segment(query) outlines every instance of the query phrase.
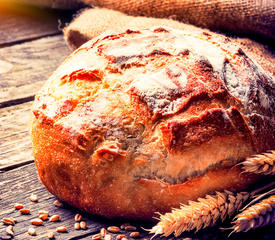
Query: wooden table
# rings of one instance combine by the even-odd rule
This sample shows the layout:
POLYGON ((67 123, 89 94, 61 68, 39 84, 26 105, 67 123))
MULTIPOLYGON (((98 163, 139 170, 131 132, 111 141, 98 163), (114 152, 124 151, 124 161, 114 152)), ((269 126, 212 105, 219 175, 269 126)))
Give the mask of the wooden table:
MULTIPOLYGON (((55 233, 57 239, 89 239, 103 227, 107 227, 112 225, 119 226, 124 222, 120 220, 112 221, 82 213, 83 217, 87 224, 87 230, 74 230, 74 215, 80 211, 69 206, 55 207, 52 203, 57 199, 45 190, 44 186, 40 182, 36 172, 31 149, 31 144, 28 127, 28 123, 30 115, 30 108, 35 94, 50 75, 71 51, 67 46, 64 40, 60 29, 71 20, 72 12, 64 12, 21 5, 0 5, 0 130, 0 219, 7 217, 13 217, 17 219, 14 229, 14 239, 47 239, 47 233, 54 230, 59 226, 67 226, 67 233, 55 233), (49 210, 51 215, 56 214, 60 215, 61 221, 56 223, 45 221, 43 225, 36 227, 37 235, 31 236, 27 234, 31 219, 38 217, 38 210, 49 210), (31 210, 31 215, 22 215, 13 206, 18 202, 31 210), (38 202, 31 202, 29 198, 32 193, 37 194, 38 202)), ((228 231, 223 232, 217 228, 211 228, 195 234, 189 233, 182 235, 181 239, 189 237, 196 239, 227 239, 228 231)), ((275 227, 267 227, 244 234, 233 235, 233 239, 259 239, 264 236, 266 240, 275 237, 275 227)), ((152 223, 140 223, 132 222, 141 233, 140 239, 148 239, 152 236, 138 226, 152 227, 152 223)), ((0 239, 11 239, 5 232, 6 226, 0 223, 0 239)), ((129 239, 129 232, 121 231, 129 239)), ((112 234, 114 240, 117 234, 112 234)))

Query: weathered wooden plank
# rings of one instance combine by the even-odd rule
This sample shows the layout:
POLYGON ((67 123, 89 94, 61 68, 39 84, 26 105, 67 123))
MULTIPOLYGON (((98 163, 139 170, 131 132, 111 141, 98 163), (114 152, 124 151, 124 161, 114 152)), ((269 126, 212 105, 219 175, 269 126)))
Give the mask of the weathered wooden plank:
MULTIPOLYGON (((16 218, 18 222, 14 227, 15 239, 30 239, 27 233, 27 229, 31 226, 30 221, 32 219, 38 217, 38 210, 45 210, 49 211, 51 215, 56 214, 60 215, 61 221, 54 223, 47 221, 44 222, 43 226, 35 227, 37 231, 37 235, 34 239, 46 239, 45 235, 51 230, 55 231, 56 227, 61 226, 66 226, 69 232, 65 233, 56 233, 56 239, 91 239, 92 234, 99 232, 100 228, 115 225, 120 226, 123 221, 112 221, 92 216, 82 213, 83 219, 87 224, 87 230, 74 230, 74 215, 80 211, 65 205, 65 208, 56 208, 53 204, 55 197, 45 190, 44 186, 40 182, 36 173, 34 164, 29 164, 29 165, 10 171, 1 174, 0 189, 1 193, 0 198, 0 219, 7 217, 12 217, 16 218), (27 208, 31 210, 31 214, 23 216, 16 210, 13 207, 16 202, 23 204, 27 208), (37 194, 39 199, 37 203, 31 202, 29 198, 32 192, 33 193, 37 194)), ((6 226, 0 224, 0 236, 5 235, 5 230, 6 226)))
POLYGON ((30 5, 26 5, 9 1, 1 1, 0 10, 0 47, 6 46, 15 43, 50 35, 56 34, 61 32, 61 24, 69 21, 72 15, 72 12, 63 12, 50 9, 44 9, 36 7, 30 5))
MULTIPOLYGON (((9 171, 0 174, 0 219, 7 217, 13 217, 17 219, 18 223, 15 224, 14 229, 15 236, 14 239, 46 239, 45 236, 48 231, 55 231, 56 227, 62 225, 68 228, 68 233, 56 233, 56 239, 91 239, 91 235, 98 233, 101 227, 105 227, 113 225, 119 226, 126 220, 109 220, 82 213, 83 217, 87 224, 87 230, 74 230, 74 215, 80 211, 66 205, 62 208, 58 208, 53 205, 53 203, 56 198, 48 192, 45 189, 38 179, 34 163, 9 171), (61 221, 56 223, 44 222, 43 226, 35 227, 37 231, 37 237, 29 237, 26 232, 31 225, 29 220, 38 217, 38 211, 43 209, 49 211, 51 215, 56 214, 60 215, 61 221), (24 207, 31 210, 31 215, 22 216, 18 211, 13 208, 15 203, 20 203, 24 205, 24 207), (39 199, 37 203, 31 202, 29 198, 32 193, 37 194, 39 199)), ((229 231, 222 231, 218 227, 201 230, 197 233, 192 232, 183 234, 178 239, 183 239, 189 237, 193 239, 214 239, 228 239, 229 231)), ((247 239, 274 239, 275 233, 275 226, 267 226, 267 227, 248 232, 249 233, 235 234, 232 239, 240 240, 247 239)), ((149 235, 139 227, 149 228, 153 225, 152 223, 132 222, 130 221, 131 224, 138 227, 138 229, 141 233, 142 240, 151 238, 153 235, 149 235)), ((0 224, 0 236, 6 236, 5 231, 6 226, 0 224)), ((126 234, 127 238, 130 239, 129 232, 121 231, 122 234, 126 234)), ((162 240, 166 238, 155 237, 154 239, 162 240)), ((229 221, 222 226, 230 226, 229 221)), ((112 239, 114 240, 117 234, 112 234, 112 239)), ((175 239, 174 237, 169 237, 170 240, 175 239)))
POLYGON ((0 93, 0 108, 1 104, 5 106, 10 102, 11 106, 13 100, 25 98, 32 96, 39 90, 43 83, 65 58, 71 51, 66 45, 62 35, 54 36, 41 39, 0 49, 0 93))
POLYGON ((24 164, 33 160, 31 142, 29 132, 29 128, 30 110, 32 102, 28 102, 26 103, 17 105, 5 108, 0 109, 0 164, 0 169, 2 169, 16 165, 24 164))

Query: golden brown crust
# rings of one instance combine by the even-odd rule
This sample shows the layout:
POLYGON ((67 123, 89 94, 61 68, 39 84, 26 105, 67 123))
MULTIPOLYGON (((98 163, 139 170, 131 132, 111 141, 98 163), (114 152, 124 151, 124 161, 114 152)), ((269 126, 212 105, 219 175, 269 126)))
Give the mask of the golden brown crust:
POLYGON ((275 147, 274 116, 274 80, 253 63, 242 51, 222 37, 199 33, 191 33, 165 28, 155 28, 150 30, 128 31, 123 33, 98 37, 84 45, 70 56, 51 77, 36 97, 33 107, 32 137, 34 154, 39 175, 48 190, 63 200, 88 212, 109 217, 122 217, 140 219, 150 219, 155 212, 164 212, 212 191, 226 189, 238 192, 257 180, 253 175, 240 174, 240 169, 232 166, 249 155, 271 149, 275 147))

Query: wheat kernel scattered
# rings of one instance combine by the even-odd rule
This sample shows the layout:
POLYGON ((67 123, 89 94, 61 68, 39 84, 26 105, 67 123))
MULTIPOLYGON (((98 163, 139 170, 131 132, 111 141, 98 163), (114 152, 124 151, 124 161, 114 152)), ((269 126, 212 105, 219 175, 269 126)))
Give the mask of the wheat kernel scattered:
POLYGON ((33 219, 30 221, 32 225, 34 225, 39 226, 43 224, 43 220, 40 219, 40 218, 37 218, 33 219))
POLYGON ((80 228, 84 230, 87 229, 87 225, 85 221, 81 221, 80 224, 80 228))
POLYGON ((74 224, 74 228, 75 230, 79 230, 80 228, 80 223, 79 222, 75 222, 74 224))
POLYGON ((0 239, 3 240, 10 240, 14 237, 13 236, 7 235, 2 235, 1 237, 0 235, 1 238, 0 239))
POLYGON ((8 229, 12 231, 13 231, 13 228, 15 228, 11 225, 10 225, 5 229, 8 229))
POLYGON ((109 226, 107 229, 108 231, 114 233, 118 233, 120 230, 120 228, 116 226, 109 226))
POLYGON ((49 240, 50 239, 55 239, 55 237, 54 232, 48 232, 47 236, 49 240))
POLYGON ((120 228, 123 229, 125 229, 125 227, 131 225, 128 223, 123 223, 120 228))
POLYGON ((130 231, 135 231, 136 229, 136 227, 131 225, 127 225, 129 226, 125 226, 125 230, 130 231))
POLYGON ((38 213, 39 215, 44 214, 48 214, 49 216, 49 211, 43 210, 42 210, 38 211, 38 213))
POLYGON ((36 230, 32 227, 31 226, 28 230, 28 234, 32 236, 35 236, 36 234, 36 230))
POLYGON ((15 209, 18 210, 22 209, 23 207, 23 205, 18 203, 17 202, 14 206, 15 209))
POLYGON ((38 202, 38 196, 37 195, 32 193, 30 197, 30 200, 33 202, 38 202))
POLYGON ((116 236, 116 240, 123 240, 121 239, 127 237, 123 234, 120 234, 116 236))
POLYGON ((14 236, 13 227, 14 226, 10 225, 6 228, 6 233, 11 236, 14 236))
POLYGON ((63 203, 62 204, 59 200, 55 200, 54 202, 54 206, 59 207, 63 207, 64 206, 63 203))
POLYGON ((140 233, 138 232, 131 232, 129 236, 133 238, 136 238, 140 236, 140 233))
POLYGON ((52 222, 56 222, 60 220, 60 219, 59 215, 52 215, 54 216, 50 217, 49 221, 52 222))
POLYGON ((15 225, 15 222, 13 218, 4 218, 1 220, 3 224, 8 225, 15 225))
POLYGON ((30 210, 28 209, 23 209, 25 208, 19 210, 21 214, 26 215, 30 214, 30 210))
POLYGON ((101 239, 101 234, 99 233, 97 234, 96 234, 92 236, 92 240, 97 240, 101 239))
POLYGON ((112 236, 109 234, 107 234, 104 236, 104 240, 112 240, 112 236))
POLYGON ((41 214, 40 213, 39 218, 44 221, 48 218, 48 214, 41 214))
POLYGON ((101 228, 100 233, 102 237, 105 237, 106 233, 107 235, 107 230, 105 228, 101 228))
POLYGON ((62 233, 67 232, 67 228, 64 226, 59 226, 61 227, 57 227, 56 230, 57 232, 61 232, 62 233))
POLYGON ((82 216, 78 213, 77 213, 74 218, 76 222, 80 222, 82 220, 82 216))

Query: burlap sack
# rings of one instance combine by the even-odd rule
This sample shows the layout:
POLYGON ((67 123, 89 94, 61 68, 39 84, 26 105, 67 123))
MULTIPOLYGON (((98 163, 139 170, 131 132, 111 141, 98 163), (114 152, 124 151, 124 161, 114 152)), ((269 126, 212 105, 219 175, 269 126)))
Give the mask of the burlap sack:
POLYGON ((214 30, 218 30, 240 34, 252 35, 256 34, 275 39, 275 0, 81 0, 84 2, 93 6, 97 6, 117 10, 135 16, 145 16, 163 18, 172 17, 177 20, 183 21, 197 26, 204 27, 214 30))
POLYGON ((171 18, 202 27, 205 27, 209 29, 248 35, 258 35, 275 39, 275 0, 1 0, 4 1, 11 1, 27 3, 36 5, 62 9, 69 9, 78 8, 84 6, 79 3, 85 3, 94 6, 103 7, 120 11, 135 16, 143 16, 163 18, 171 18))
MULTIPOLYGON (((112 30, 114 32, 129 29, 146 28, 154 26, 166 26, 181 29, 197 31, 210 31, 196 27, 192 25, 181 23, 177 21, 169 19, 162 19, 142 17, 137 17, 129 16, 120 12, 106 9, 95 8, 86 10, 79 15, 71 24, 64 29, 64 33, 65 39, 71 48, 75 49, 87 41, 108 30, 112 30)), ((274 75, 275 75, 275 53, 269 50, 267 46, 264 45, 246 38, 231 38, 232 41, 240 45, 241 47, 251 58, 256 60, 264 69, 274 75)))

